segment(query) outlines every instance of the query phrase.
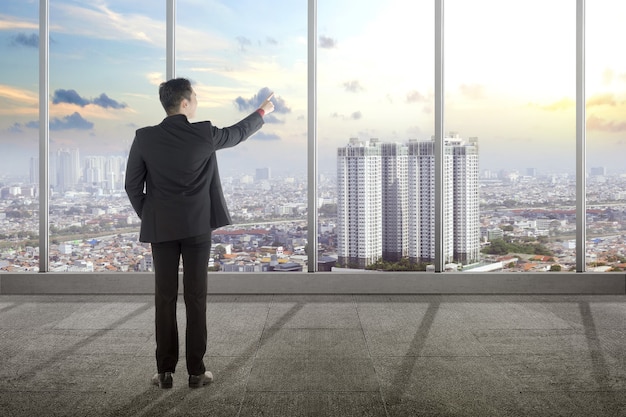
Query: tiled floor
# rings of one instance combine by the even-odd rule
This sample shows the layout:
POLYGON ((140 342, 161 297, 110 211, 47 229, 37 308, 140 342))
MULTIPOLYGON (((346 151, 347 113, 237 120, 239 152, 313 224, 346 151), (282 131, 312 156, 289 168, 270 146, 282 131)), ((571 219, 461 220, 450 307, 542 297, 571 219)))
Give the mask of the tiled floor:
MULTIPOLYGON (((154 371, 153 296, 95 296, 0 296, 0 416, 407 416, 626 416, 626 296, 396 296, 324 295, 210 296, 208 305, 209 335, 206 363, 215 376, 215 383, 196 391, 187 388, 184 357, 179 365, 172 390, 160 390, 148 382, 154 371)), ((180 303, 179 326, 184 330, 184 307, 180 303)))

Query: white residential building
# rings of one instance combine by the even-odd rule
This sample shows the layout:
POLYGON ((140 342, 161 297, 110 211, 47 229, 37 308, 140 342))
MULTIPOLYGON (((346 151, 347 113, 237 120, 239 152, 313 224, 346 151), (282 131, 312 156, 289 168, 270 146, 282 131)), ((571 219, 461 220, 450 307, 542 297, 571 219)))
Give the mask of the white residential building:
MULTIPOLYGON (((409 259, 413 262, 432 262, 435 257, 435 167, 434 140, 426 141, 409 141, 408 148, 408 187, 409 209, 409 259)), ((450 150, 446 148, 444 154, 444 167, 445 171, 443 188, 444 194, 444 224, 443 248, 444 264, 452 261, 453 250, 452 209, 452 177, 451 173, 452 157, 450 150)))
MULTIPOLYGON (((376 138, 366 142, 351 138, 349 145, 338 149, 337 172, 338 176, 337 227, 338 265, 363 268, 379 259, 394 261, 407 256, 413 262, 433 262, 435 255, 435 193, 434 140, 410 141, 406 144, 390 143, 381 144, 376 138)), ((444 138, 444 180, 443 185, 444 215, 443 256, 444 263, 456 262, 470 264, 479 261, 480 239, 478 182, 478 152, 476 139, 465 140, 456 135, 444 138)))
POLYGON ((453 257, 454 261, 464 264, 471 264, 479 261, 480 253, 479 199, 479 174, 477 138, 470 138, 467 142, 457 136, 445 140, 446 146, 451 148, 453 156, 453 189, 451 197, 453 201, 453 229, 454 233, 453 242, 454 250, 453 257))
POLYGON ((398 261, 402 258, 408 256, 408 187, 407 164, 408 160, 407 145, 398 143, 382 143, 381 151, 382 211, 382 258, 391 261, 398 261))
POLYGON ((363 142, 356 139, 351 139, 349 145, 338 149, 337 168, 337 183, 338 189, 337 208, 339 221, 337 226, 338 254, 338 264, 350 267, 362 268, 376 261, 382 257, 382 203, 381 152, 380 143, 375 139, 363 142))

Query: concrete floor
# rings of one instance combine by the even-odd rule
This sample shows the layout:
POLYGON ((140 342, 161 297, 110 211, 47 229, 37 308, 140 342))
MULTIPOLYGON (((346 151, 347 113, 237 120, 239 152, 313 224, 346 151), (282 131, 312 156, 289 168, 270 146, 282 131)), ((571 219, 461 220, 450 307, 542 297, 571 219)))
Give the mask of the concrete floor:
MULTIPOLYGON (((0 295, 0 416, 428 416, 626 416, 626 296, 500 296, 315 295, 209 296, 209 340, 205 363, 215 376, 215 383, 198 390, 189 390, 183 357, 171 390, 162 390, 149 384, 154 368, 153 296, 147 295, 132 296, 90 295, 28 296, 0 295)), ((180 302, 179 323, 184 329, 184 306, 180 302)))

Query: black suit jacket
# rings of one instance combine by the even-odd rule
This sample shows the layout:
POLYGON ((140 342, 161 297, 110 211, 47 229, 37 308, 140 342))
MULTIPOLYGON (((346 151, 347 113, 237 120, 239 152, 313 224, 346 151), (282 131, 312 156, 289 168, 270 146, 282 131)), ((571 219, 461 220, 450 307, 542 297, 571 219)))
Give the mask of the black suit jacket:
POLYGON ((264 122, 262 117, 257 111, 235 124, 226 128, 216 128, 209 122, 190 123, 185 115, 179 114, 166 117, 159 125, 138 129, 128 156, 125 183, 125 188, 131 203, 141 220, 140 242, 162 242, 205 234, 217 228, 232 223, 223 195, 215 152, 220 149, 235 146, 260 129, 264 122))

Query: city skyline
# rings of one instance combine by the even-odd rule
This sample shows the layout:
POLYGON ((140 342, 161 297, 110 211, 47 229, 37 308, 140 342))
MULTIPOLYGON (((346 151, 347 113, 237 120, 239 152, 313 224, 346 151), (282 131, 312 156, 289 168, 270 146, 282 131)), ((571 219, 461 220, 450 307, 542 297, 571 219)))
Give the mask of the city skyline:
MULTIPOLYGON (((527 167, 573 169, 575 157, 575 2, 565 1, 515 3, 481 0, 468 1, 447 0, 445 18, 445 129, 481 138, 481 169, 497 169, 496 162, 510 154, 520 170, 527 167)), ((178 0, 177 5, 177 75, 192 78, 200 103, 197 120, 209 119, 218 125, 229 125, 251 110, 265 91, 275 90, 278 110, 262 135, 254 136, 244 147, 219 156, 222 167, 228 171, 240 165, 267 166, 263 161, 282 160, 277 168, 296 169, 306 164, 306 56, 306 3, 286 2, 268 9, 250 0, 241 2, 178 0), (207 29, 206 16, 211 16, 211 27, 207 29)), ((401 1, 363 5, 353 0, 342 2, 318 2, 318 141, 320 170, 331 168, 333 151, 350 137, 388 141, 427 140, 433 135, 434 2, 411 4, 401 1)), ((129 145, 137 127, 158 123, 164 116, 157 99, 157 86, 165 78, 165 2, 108 0, 85 4, 68 0, 50 2, 50 84, 51 148, 79 147, 82 153, 123 153, 129 145)), ((0 4, 0 60, 4 75, 0 85, 0 164, 2 172, 27 171, 29 157, 38 156, 38 2, 10 0, 0 4)), ((618 51, 625 32, 618 19, 626 12, 626 4, 599 0, 587 4, 587 108, 588 164, 617 168, 626 142, 626 59, 618 51)))
MULTIPOLYGON (((505 175, 491 172, 480 184, 481 247, 498 236, 523 241, 548 238, 555 257, 544 257, 537 262, 527 255, 512 267, 504 268, 513 271, 544 271, 558 263, 565 270, 572 270, 575 259, 575 178, 563 175, 547 176, 530 169, 525 175, 505 175)), ((51 256, 55 268, 84 268, 82 260, 98 258, 93 267, 99 270, 125 270, 150 249, 137 247, 137 218, 123 191, 99 193, 90 183, 88 188, 80 188, 75 192, 51 194, 50 216, 51 226, 51 256), (57 249, 57 243, 68 242, 73 246, 71 255, 60 253, 69 247, 57 249)), ((251 174, 240 177, 223 177, 226 196, 235 224, 216 233, 220 241, 235 244, 236 259, 251 259, 264 255, 245 254, 266 251, 260 247, 277 242, 300 247, 306 243, 307 199, 306 180, 277 175, 268 180, 256 181, 251 174), (259 235, 256 248, 245 236, 259 235), (268 232, 279 224, 285 226, 282 232, 268 232)), ((587 260, 594 270, 626 269, 626 246, 623 229, 626 224, 626 175, 615 175, 597 166, 589 178, 587 260)), ((36 243, 38 226, 36 186, 5 186, 0 189, 0 221, 2 231, 0 270, 37 270, 36 243)), ((333 257, 336 243, 333 205, 336 200, 336 177, 323 175, 319 182, 319 240, 325 257, 333 257)), ((482 254, 480 258, 496 265, 504 257, 507 265, 513 262, 509 257, 482 254)))

